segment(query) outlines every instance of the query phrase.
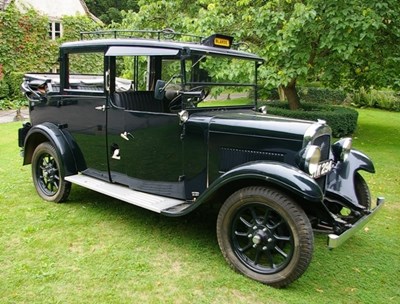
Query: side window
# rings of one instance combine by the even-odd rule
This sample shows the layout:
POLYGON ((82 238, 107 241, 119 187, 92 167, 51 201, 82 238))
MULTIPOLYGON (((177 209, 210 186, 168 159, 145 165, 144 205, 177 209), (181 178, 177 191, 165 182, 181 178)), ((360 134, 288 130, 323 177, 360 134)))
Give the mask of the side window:
POLYGON ((69 70, 68 77, 69 89, 76 90, 85 91, 89 91, 104 92, 104 54, 100 52, 94 53, 71 53, 68 55, 69 61, 69 70))
POLYGON ((146 91, 150 90, 149 85, 149 56, 116 56, 116 92, 131 91, 146 91))

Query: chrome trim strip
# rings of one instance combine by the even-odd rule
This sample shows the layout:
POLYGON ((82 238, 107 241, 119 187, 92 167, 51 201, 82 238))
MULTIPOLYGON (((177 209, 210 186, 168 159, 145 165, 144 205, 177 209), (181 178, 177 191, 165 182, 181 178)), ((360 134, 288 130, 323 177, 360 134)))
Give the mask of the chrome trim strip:
POLYGON ((353 235, 364 227, 378 212, 382 207, 384 204, 384 198, 380 196, 377 200, 377 205, 372 211, 370 214, 364 216, 353 225, 354 226, 340 235, 332 234, 328 234, 328 248, 331 249, 338 247, 342 244, 353 235))

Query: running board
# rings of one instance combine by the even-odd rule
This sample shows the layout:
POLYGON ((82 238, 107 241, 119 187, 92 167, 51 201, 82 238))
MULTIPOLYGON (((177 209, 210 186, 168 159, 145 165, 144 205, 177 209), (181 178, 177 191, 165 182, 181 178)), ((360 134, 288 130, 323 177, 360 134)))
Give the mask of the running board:
POLYGON ((186 201, 145 193, 133 190, 127 187, 102 181, 95 178, 80 174, 65 177, 65 180, 72 183, 106 195, 137 206, 159 213, 163 211, 186 203, 186 201))

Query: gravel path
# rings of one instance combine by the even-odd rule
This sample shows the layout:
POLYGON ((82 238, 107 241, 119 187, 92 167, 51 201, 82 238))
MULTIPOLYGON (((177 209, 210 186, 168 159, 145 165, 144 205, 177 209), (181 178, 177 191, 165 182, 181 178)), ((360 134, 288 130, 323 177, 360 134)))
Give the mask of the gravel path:
POLYGON ((21 112, 22 118, 21 116, 17 116, 17 110, 1 110, 0 113, 0 123, 6 123, 21 120, 25 121, 29 120, 29 110, 27 109, 22 109, 21 112))

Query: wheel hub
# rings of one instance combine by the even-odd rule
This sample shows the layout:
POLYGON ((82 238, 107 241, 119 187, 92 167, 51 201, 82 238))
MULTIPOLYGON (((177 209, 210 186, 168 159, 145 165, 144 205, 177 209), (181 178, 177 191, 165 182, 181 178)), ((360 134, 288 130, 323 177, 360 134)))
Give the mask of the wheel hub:
POLYGON ((273 248, 275 243, 275 239, 272 233, 267 227, 263 226, 254 226, 253 229, 252 233, 249 234, 249 239, 250 237, 253 243, 253 247, 255 248, 258 246, 262 246, 262 249, 265 250, 273 248))
POLYGON ((53 166, 49 165, 48 165, 44 168, 43 173, 43 177, 49 179, 49 180, 53 180, 55 175, 56 170, 55 170, 53 166))

